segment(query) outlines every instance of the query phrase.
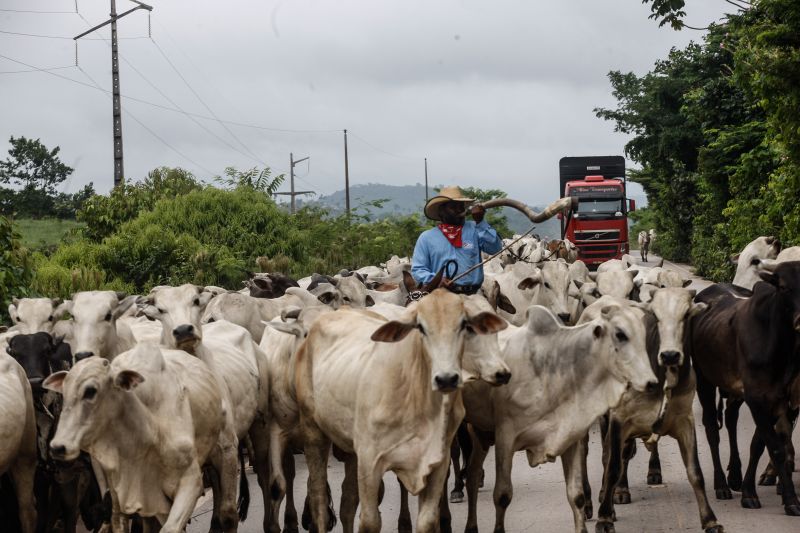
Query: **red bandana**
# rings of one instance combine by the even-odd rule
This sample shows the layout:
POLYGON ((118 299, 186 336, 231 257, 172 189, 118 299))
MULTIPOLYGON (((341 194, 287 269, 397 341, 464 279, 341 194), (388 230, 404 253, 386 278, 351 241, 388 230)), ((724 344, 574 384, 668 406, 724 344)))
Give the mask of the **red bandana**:
POLYGON ((462 232, 463 226, 461 225, 445 224, 443 223, 438 225, 438 227, 442 233, 452 245, 458 248, 462 248, 462 232))

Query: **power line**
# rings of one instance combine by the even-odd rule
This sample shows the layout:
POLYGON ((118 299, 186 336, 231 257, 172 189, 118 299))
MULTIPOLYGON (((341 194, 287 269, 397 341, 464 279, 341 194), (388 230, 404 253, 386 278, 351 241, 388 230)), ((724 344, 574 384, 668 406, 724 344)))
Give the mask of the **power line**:
POLYGON ((416 161, 419 159, 411 157, 397 154, 384 150, 375 146, 367 141, 362 137, 352 132, 352 130, 348 130, 348 132, 351 136, 356 138, 374 150, 387 155, 398 158, 403 159, 416 161))
MULTIPOLYGON (((38 34, 15 32, 4 30, 0 30, 0 34, 5 34, 19 36, 39 38, 53 39, 58 40, 73 40, 73 37, 52 35, 38 34)), ((150 37, 144 36, 138 37, 119 37, 119 39, 131 40, 140 39, 147 39, 150 37)), ((88 38, 84 40, 94 40, 92 41, 106 40, 101 38, 88 38)))
POLYGON ((28 10, 8 9, 2 8, 4 9, 0 9, 0 12, 20 13, 33 14, 74 14, 74 11, 46 11, 28 10))
POLYGON ((223 123, 195 90, 175 65, 164 52, 155 40, 151 38, 151 41, 154 45, 161 55, 187 87, 194 95, 198 100, 212 116, 231 136, 237 142, 257 161, 259 161, 266 166, 266 163, 262 160, 246 145, 234 134, 228 126, 223 123))
POLYGON ((10 71, 0 71, 0 74, 10 74, 27 73, 41 71, 49 71, 67 69, 76 67, 74 65, 67 65, 65 66, 55 67, 36 69, 30 69, 10 71))
MULTIPOLYGON (((211 177, 213 177, 215 173, 190 158, 173 146, 147 126, 127 109, 123 109, 126 115, 131 118, 136 122, 144 129, 168 148, 177 154, 205 172, 211 177)), ((89 79, 96 88, 106 93, 111 93, 101 87, 98 82, 91 77, 88 73, 79 66, 78 69, 88 79, 89 79)))

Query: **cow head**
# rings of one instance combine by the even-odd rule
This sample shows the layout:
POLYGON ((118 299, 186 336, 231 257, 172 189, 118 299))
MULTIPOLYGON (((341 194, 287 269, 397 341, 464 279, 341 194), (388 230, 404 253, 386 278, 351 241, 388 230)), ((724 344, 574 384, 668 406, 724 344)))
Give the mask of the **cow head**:
POLYGON ((593 273, 597 284, 597 289, 600 294, 620 298, 629 298, 634 288, 634 278, 638 275, 638 270, 610 270, 608 271, 593 273))
POLYGON ((17 361, 24 370, 31 385, 32 390, 36 393, 42 389, 42 382, 52 373, 53 369, 63 368, 64 364, 71 363, 72 357, 70 346, 63 342, 62 338, 53 339, 48 333, 39 332, 32 334, 20 334, 11 338, 6 349, 7 353, 17 361))
POLYGON ((562 259, 544 262, 538 272, 526 278, 519 282, 518 288, 523 290, 535 288, 536 292, 531 303, 544 306, 551 310, 564 324, 569 324, 571 317, 569 298, 570 278, 568 264, 562 259))
MULTIPOLYGON (((468 328, 466 332, 465 346, 463 358, 463 366, 465 373, 469 376, 474 376, 495 386, 507 384, 511 378, 510 369, 501 355, 501 351, 496 333, 488 334, 479 334, 474 329, 468 328)), ((466 315, 474 317, 482 313, 494 313, 493 308, 485 298, 479 295, 463 296, 466 315)))
POLYGON ((789 261, 791 262, 765 264, 763 269, 759 271, 760 278, 771 285, 775 288, 775 295, 777 302, 786 312, 791 322, 791 326, 796 332, 800 333, 800 261, 789 261))
POLYGON ((666 369, 666 388, 672 388, 677 384, 679 368, 685 363, 685 356, 683 351, 685 327, 688 321, 695 315, 702 312, 706 307, 706 303, 693 303, 695 292, 686 289, 673 287, 659 289, 652 292, 648 307, 656 318, 659 337, 658 358, 658 365, 666 369))
POLYGON ((56 432, 50 444, 51 456, 57 460, 70 461, 78 457, 81 450, 87 448, 96 438, 104 433, 108 424, 114 422, 119 416, 118 408, 124 408, 121 402, 106 401, 108 398, 134 388, 145 379, 135 371, 127 370, 114 372, 109 361, 103 358, 92 357, 78 362, 69 372, 63 371, 52 374, 43 383, 43 388, 63 394, 63 408, 56 432))
POLYGON ((73 325, 71 342, 72 350, 76 361, 97 355, 101 357, 112 358, 117 355, 117 344, 116 321, 135 301, 137 297, 111 291, 87 291, 74 294, 72 300, 65 302, 55 313, 69 312, 72 316, 73 325))
POLYGON ((593 328, 592 333, 594 338, 593 353, 597 353, 611 373, 619 382, 628 383, 636 390, 641 392, 655 390, 657 381, 650 365, 646 347, 646 332, 644 322, 644 311, 629 302, 611 297, 604 297, 587 307, 579 323, 590 323, 593 328))
POLYGON ((476 314, 467 308, 460 297, 443 289, 437 289, 428 296, 410 305, 405 318, 388 322, 377 329, 370 338, 377 342, 398 342, 404 339, 413 331, 417 331, 420 337, 423 355, 431 365, 432 390, 451 393, 462 385, 462 362, 465 338, 468 332, 483 335, 495 333, 507 327, 507 323, 492 312, 482 311, 476 314))
POLYGON ((200 287, 190 284, 185 284, 179 287, 157 287, 144 299, 140 300, 139 304, 144 314, 150 319, 159 320, 162 324, 162 343, 166 346, 185 350, 191 352, 202 339, 201 317, 206 306, 213 297, 212 293, 206 292, 200 287))
POLYGON ((775 259, 778 255, 781 249, 780 241, 774 237, 770 236, 763 236, 757 238, 748 244, 740 253, 730 257, 731 262, 737 266, 736 274, 733 281, 733 284, 752 290, 754 285, 760 280, 758 272, 760 270, 762 261, 775 259))
POLYGON ((42 332, 51 333, 55 322, 59 317, 54 313, 62 302, 60 299, 40 298, 26 298, 20 299, 14 298, 8 308, 9 315, 11 319, 22 333, 31 333, 42 332))

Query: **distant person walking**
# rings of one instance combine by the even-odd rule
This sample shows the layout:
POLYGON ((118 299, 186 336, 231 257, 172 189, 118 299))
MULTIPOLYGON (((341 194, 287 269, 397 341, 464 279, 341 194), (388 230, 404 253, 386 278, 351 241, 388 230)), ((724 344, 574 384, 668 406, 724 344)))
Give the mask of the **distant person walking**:
POLYGON ((438 272, 446 267, 441 286, 460 294, 476 294, 483 283, 483 268, 477 268, 468 275, 453 282, 454 277, 465 272, 481 262, 481 252, 492 254, 497 253, 502 247, 502 241, 495 230, 484 220, 485 210, 482 206, 474 206, 470 211, 473 221, 465 221, 466 208, 475 200, 466 197, 457 186, 444 187, 438 195, 430 199, 425 205, 424 212, 429 219, 439 222, 436 227, 422 233, 417 241, 412 260, 412 277, 420 284, 426 284, 432 281, 438 272))

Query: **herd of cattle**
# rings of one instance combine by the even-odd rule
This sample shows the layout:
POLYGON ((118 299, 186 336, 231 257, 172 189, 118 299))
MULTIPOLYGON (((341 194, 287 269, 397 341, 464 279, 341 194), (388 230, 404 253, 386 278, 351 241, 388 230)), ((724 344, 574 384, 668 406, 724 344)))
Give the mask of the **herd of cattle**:
POLYGON ((468 500, 467 532, 477 532, 476 508, 484 458, 494 445, 496 532, 504 531, 504 514, 512 500, 512 455, 525 449, 530 467, 561 458, 576 532, 584 532, 594 510, 587 472, 588 431, 598 419, 602 430, 604 471, 596 531, 614 532, 615 504, 630 504, 626 468, 639 438, 651 453, 647 483, 661 484, 657 442, 664 435, 677 439, 704 531, 723 532, 709 503, 698 458, 692 404, 697 392, 713 457, 715 496, 722 500, 741 490, 743 507, 758 508, 755 467, 766 446, 772 463, 759 482, 778 484, 786 514, 800 515, 800 505, 790 476, 795 464, 790 434, 800 399, 800 247, 783 249, 773 237, 759 237, 738 256, 734 283, 713 285, 697 295, 675 271, 640 265, 631 257, 609 261, 590 273, 568 241, 547 244, 526 236, 486 264, 481 294, 463 297, 438 288, 442 273, 427 286, 418 286, 410 276, 408 260, 394 257, 384 265, 296 280, 277 274, 255 274, 240 292, 191 285, 155 287, 146 297, 103 291, 82 292, 63 302, 46 298, 15 299, 8 309, 14 325, 0 335, 0 517, 4 530, 74 532, 80 516, 89 530, 182 532, 206 486, 213 491, 212 531, 234 531, 247 514, 250 492, 244 472, 246 456, 256 473, 264 502, 264 532, 298 531, 298 515, 293 497, 294 454, 304 453, 310 477, 301 521, 306 530, 331 531, 337 520, 326 473, 331 455, 344 462, 345 476, 338 516, 344 531, 352 531, 360 504, 359 532, 380 531, 384 472, 393 471, 401 485, 400 531, 411 531, 407 493, 419 496, 416 531, 451 531, 447 488, 452 456, 455 485, 449 501, 468 500), (748 468, 742 477, 735 427, 742 402, 749 406, 756 424, 748 468), (729 430, 731 455, 727 477, 719 459, 719 428, 729 430))

